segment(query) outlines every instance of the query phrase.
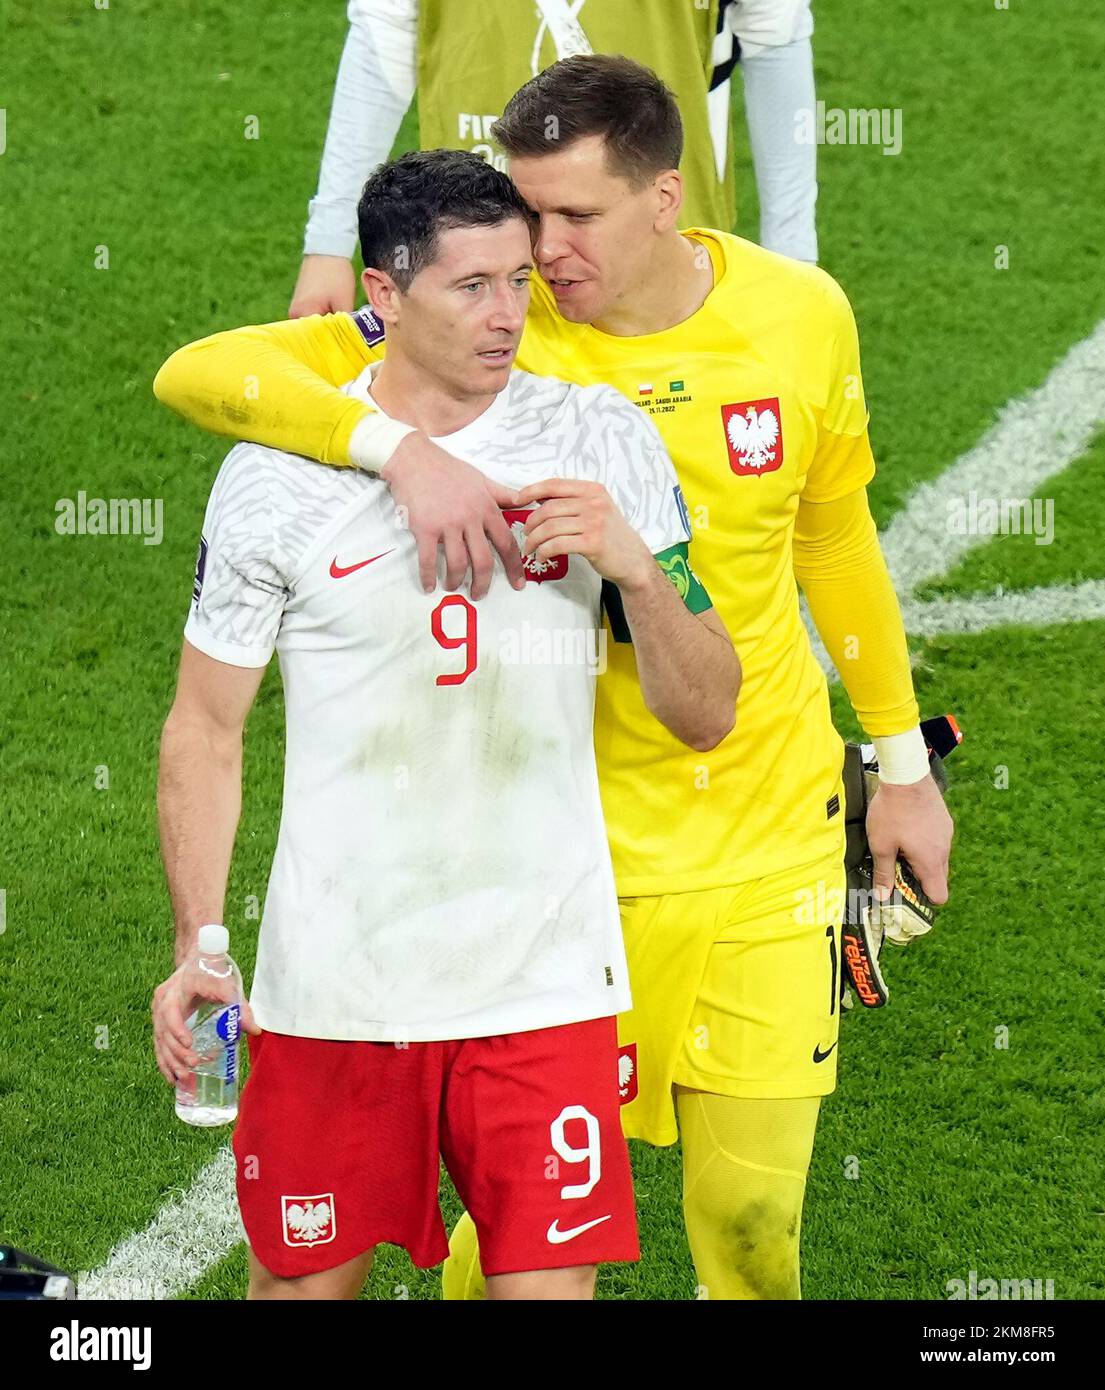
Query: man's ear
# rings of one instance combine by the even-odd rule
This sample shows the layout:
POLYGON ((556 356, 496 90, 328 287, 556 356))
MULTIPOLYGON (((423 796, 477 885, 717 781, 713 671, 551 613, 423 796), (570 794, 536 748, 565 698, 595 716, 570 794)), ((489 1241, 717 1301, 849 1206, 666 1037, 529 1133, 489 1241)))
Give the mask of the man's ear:
MULTIPOLYGON (((390 326, 398 321, 398 302, 400 291, 394 280, 387 273, 375 268, 366 267, 362 272, 361 279, 367 301, 378 319, 384 324, 390 326)), ((402 251, 400 246, 396 254, 402 251)))
POLYGON ((657 214, 654 224, 656 232, 665 232, 676 224, 683 201, 683 180, 678 170, 673 169, 662 172, 655 180, 654 187, 657 199, 657 214))

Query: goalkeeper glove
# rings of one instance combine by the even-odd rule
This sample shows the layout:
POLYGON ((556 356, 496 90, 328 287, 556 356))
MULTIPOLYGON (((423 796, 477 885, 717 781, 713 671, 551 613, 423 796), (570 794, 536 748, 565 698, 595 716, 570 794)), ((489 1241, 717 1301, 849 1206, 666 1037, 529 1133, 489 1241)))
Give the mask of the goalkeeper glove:
MULTIPOLYGON (((853 992, 867 1008, 884 1006, 890 996, 878 962, 884 940, 902 946, 931 930, 938 909, 927 896, 909 862, 899 857, 895 867, 895 884, 889 898, 880 904, 873 894, 873 857, 866 837, 867 808, 878 787, 878 765, 872 745, 845 744, 844 772, 846 836, 847 905, 842 930, 842 1008, 852 1008, 853 992)), ((947 790, 947 779, 942 760, 963 738, 952 715, 924 721, 920 725, 929 749, 930 770, 942 794, 947 790)))

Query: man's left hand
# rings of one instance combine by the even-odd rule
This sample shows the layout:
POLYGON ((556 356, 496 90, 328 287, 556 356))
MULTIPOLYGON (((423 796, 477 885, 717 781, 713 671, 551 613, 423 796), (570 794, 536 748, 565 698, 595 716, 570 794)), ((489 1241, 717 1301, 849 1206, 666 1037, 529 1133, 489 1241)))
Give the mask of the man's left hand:
POLYGON ((525 521, 527 542, 525 552, 543 560, 571 554, 583 555, 601 576, 625 590, 647 583, 656 564, 642 538, 629 524, 602 484, 578 479, 553 478, 529 485, 519 492, 515 506, 524 507, 536 501, 541 503, 525 521))
POLYGON ((949 861, 954 825, 937 785, 930 773, 916 783, 901 785, 881 782, 869 806, 866 821, 868 841, 874 861, 873 890, 877 901, 884 902, 889 898, 895 882, 895 862, 900 857, 906 859, 914 870, 926 895, 937 905, 947 903, 949 861))

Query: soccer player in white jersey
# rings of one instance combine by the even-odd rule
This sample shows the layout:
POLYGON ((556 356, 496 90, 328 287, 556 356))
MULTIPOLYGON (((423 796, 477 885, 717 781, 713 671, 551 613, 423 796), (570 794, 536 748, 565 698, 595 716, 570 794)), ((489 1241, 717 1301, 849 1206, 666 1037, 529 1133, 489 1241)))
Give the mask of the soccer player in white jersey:
POLYGON ((505 510, 526 557, 520 591, 499 571, 478 608, 461 595, 424 592, 415 543, 381 479, 320 467, 257 445, 238 445, 224 461, 208 504, 175 701, 164 730, 159 797, 163 854, 176 917, 178 968, 153 995, 154 1050, 168 1082, 197 1060, 184 1019, 194 996, 217 997, 190 966, 200 923, 220 920, 240 801, 242 727, 274 649, 280 658, 287 722, 284 800, 246 1023, 252 1064, 234 1137, 240 1209, 250 1244, 250 1297, 357 1297, 379 1241, 402 1244, 420 1267, 440 1263, 448 1249, 437 1198, 440 1156, 478 1227, 489 1297, 590 1298, 596 1263, 638 1256, 631 1178, 620 1127, 615 1014, 629 1005, 627 974, 591 739, 595 672, 602 665, 600 591, 616 585, 650 710, 692 747, 712 748, 731 730, 740 670, 724 629, 686 563, 688 527, 673 469, 652 422, 609 386, 579 387, 511 369, 527 306, 531 253, 529 212, 509 179, 470 153, 415 153, 381 169, 366 187, 360 208, 366 289, 388 340, 388 354, 345 388, 397 421, 427 430, 505 489, 542 504, 505 510), (679 555, 679 590, 663 570, 679 555))
POLYGON ((688 181, 683 224, 732 229, 735 214, 730 133, 730 97, 734 68, 739 66, 759 201, 761 245, 798 259, 816 262, 816 145, 795 139, 797 117, 816 106, 809 0, 621 0, 350 0, 348 33, 337 76, 316 195, 310 205, 303 260, 288 316, 352 310, 357 282, 351 261, 357 239, 356 208, 362 185, 372 170, 389 156, 405 113, 417 91, 422 147, 447 146, 471 149, 504 169, 506 158, 489 129, 516 88, 558 59, 592 52, 623 53, 655 70, 677 95, 687 136, 683 169, 688 181))

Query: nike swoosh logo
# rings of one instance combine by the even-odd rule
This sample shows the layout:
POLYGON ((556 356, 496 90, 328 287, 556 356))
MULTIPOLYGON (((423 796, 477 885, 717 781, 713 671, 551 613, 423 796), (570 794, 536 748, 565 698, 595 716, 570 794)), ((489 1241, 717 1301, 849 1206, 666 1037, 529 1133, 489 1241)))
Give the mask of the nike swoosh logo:
POLYGON ((599 1218, 567 1230, 559 1230, 558 1220, 554 1220, 550 1225, 547 1232, 547 1239, 549 1243, 556 1244, 564 1243, 573 1239, 588 1230, 610 1219, 612 1214, 608 1214, 599 1218))
POLYGON ((834 1042, 827 1050, 821 1052, 820 1045, 815 1046, 813 1054, 813 1062, 816 1064, 824 1061, 833 1051, 836 1047, 838 1043, 834 1042))
POLYGON ((330 576, 337 579, 343 578, 385 556, 393 552, 394 548, 348 567, 339 567, 336 555, 330 564, 330 576))

